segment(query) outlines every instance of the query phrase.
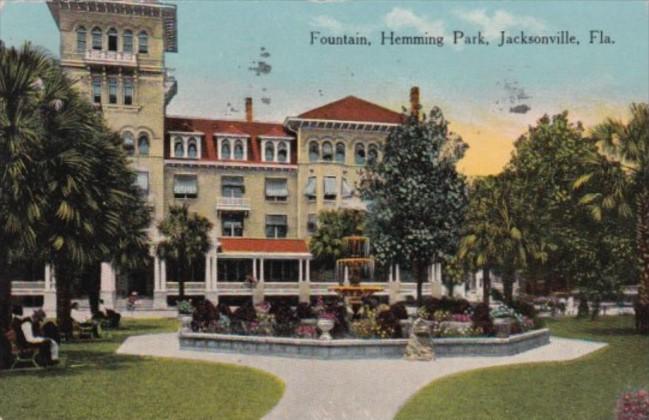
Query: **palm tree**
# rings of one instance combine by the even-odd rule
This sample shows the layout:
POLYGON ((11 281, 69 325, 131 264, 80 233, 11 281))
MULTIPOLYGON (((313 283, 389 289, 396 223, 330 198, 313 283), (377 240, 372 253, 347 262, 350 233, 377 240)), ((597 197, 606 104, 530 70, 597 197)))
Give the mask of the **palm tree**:
POLYGON ((0 327, 8 327, 11 315, 11 280, 8 268, 12 260, 21 255, 27 254, 36 247, 38 226, 42 215, 43 199, 33 190, 35 173, 32 164, 40 153, 40 143, 42 132, 38 110, 41 105, 42 82, 40 76, 48 71, 48 60, 43 51, 26 46, 19 50, 5 48, 0 40, 0 244, 0 327))
POLYGON ((0 114, 2 129, 0 155, 6 164, 13 164, 3 174, 0 204, 0 217, 5 221, 3 234, 24 247, 19 249, 21 254, 41 257, 55 266, 57 282, 57 317, 62 331, 68 331, 71 325, 69 314, 72 288, 87 267, 94 262, 114 258, 121 238, 129 234, 141 238, 143 234, 131 226, 123 216, 133 206, 144 206, 132 185, 135 179, 116 135, 107 129, 101 117, 89 103, 79 95, 54 59, 45 52, 26 44, 21 50, 0 48, 0 92, 2 107, 0 114))
POLYGON ((488 305, 491 284, 490 275, 494 270, 501 273, 503 281, 505 300, 511 304, 516 272, 526 268, 529 256, 542 259, 546 257, 542 246, 537 246, 526 239, 522 225, 522 218, 516 215, 514 208, 513 199, 508 187, 507 173, 497 176, 490 176, 478 179, 474 183, 470 196, 469 207, 466 218, 464 235, 460 242, 458 257, 474 268, 483 269, 483 302, 488 305))
POLYGON ((176 274, 179 290, 179 300, 185 300, 185 281, 188 275, 192 273, 194 262, 200 258, 204 258, 211 245, 209 234, 213 224, 206 218, 194 212, 190 214, 186 205, 181 206, 170 206, 168 216, 158 225, 158 229, 165 239, 159 243, 157 252, 161 258, 171 260, 175 263, 176 274))
POLYGON ((598 140, 604 155, 592 156, 591 163, 592 170, 576 180, 574 184, 575 189, 579 189, 584 185, 596 181, 600 191, 584 194, 579 202, 589 207, 594 218, 601 221, 604 209, 616 209, 622 215, 630 215, 635 217, 637 255, 640 265, 639 294, 636 309, 636 327, 641 332, 649 334, 649 103, 634 104, 630 106, 631 118, 627 123, 609 118, 593 130, 593 137, 598 140))

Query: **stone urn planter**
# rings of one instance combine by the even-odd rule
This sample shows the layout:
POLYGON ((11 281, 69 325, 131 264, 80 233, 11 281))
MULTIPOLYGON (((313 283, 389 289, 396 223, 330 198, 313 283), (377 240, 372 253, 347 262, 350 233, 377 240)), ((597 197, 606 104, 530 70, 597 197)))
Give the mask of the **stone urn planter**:
POLYGON ((401 329, 403 338, 407 338, 409 337, 413 322, 411 319, 400 319, 399 322, 401 329))
POLYGON ((511 333, 511 326, 514 321, 510 318, 496 318, 493 322, 497 338, 508 338, 511 333))
POLYGON ((178 313, 178 318, 181 323, 181 331, 186 332, 190 332, 191 330, 191 323, 193 319, 191 314, 184 314, 178 313))
POLYGON ((331 340, 332 338, 330 332, 335 326, 334 320, 326 318, 319 318, 317 321, 317 328, 321 331, 320 340, 331 340))

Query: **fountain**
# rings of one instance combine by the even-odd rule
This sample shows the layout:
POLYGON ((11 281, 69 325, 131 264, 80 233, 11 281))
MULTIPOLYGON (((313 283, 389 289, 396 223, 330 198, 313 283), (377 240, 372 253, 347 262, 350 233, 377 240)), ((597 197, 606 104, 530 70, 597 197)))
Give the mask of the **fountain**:
POLYGON ((370 256, 369 249, 369 238, 361 236, 351 236, 343 238, 343 255, 346 257, 336 260, 336 279, 340 285, 328 288, 341 296, 356 314, 361 305, 363 298, 370 296, 375 293, 383 290, 383 287, 377 286, 362 285, 361 281, 368 281, 372 279, 374 274, 374 259, 370 256))

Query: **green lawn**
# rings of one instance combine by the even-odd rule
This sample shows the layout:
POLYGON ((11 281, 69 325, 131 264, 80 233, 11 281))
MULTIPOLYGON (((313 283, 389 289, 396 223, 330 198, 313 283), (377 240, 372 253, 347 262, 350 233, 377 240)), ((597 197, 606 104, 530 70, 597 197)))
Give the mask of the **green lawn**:
POLYGON ((617 396, 623 391, 640 387, 649 387, 649 337, 636 335, 632 329, 633 321, 631 317, 606 317, 596 322, 570 319, 548 322, 553 335, 608 342, 608 347, 575 361, 490 368, 454 375, 431 383, 408 401, 398 414, 397 420, 416 419, 587 419, 612 419, 617 396))
POLYGON ((227 365, 120 355, 113 353, 128 335, 173 331, 177 329, 177 320, 150 320, 130 321, 126 320, 122 330, 113 333, 113 339, 104 342, 63 344, 61 354, 67 359, 65 367, 29 372, 0 372, 0 416, 1 420, 56 419, 203 419, 209 418, 230 419, 259 419, 277 403, 283 393, 284 385, 278 378, 260 371, 227 365))

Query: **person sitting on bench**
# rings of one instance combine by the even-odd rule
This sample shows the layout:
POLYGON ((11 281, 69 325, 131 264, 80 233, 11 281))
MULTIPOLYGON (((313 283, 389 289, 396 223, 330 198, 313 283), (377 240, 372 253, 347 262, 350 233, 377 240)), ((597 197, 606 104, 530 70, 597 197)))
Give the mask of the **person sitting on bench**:
POLYGON ((22 320, 19 328, 15 328, 16 338, 18 345, 22 348, 37 347, 39 354, 39 364, 44 365, 51 365, 59 363, 59 348, 57 343, 51 339, 34 335, 33 324, 40 324, 46 317, 45 312, 40 309, 36 309, 30 318, 28 317, 22 320))
POLYGON ((104 320, 107 322, 102 326, 106 326, 109 328, 118 328, 121 318, 121 314, 106 306, 103 299, 99 300, 98 312, 92 317, 96 319, 104 320))
POLYGON ((100 337, 99 323, 87 315, 83 313, 79 310, 79 306, 77 302, 73 302, 71 305, 70 315, 74 324, 78 326, 81 333, 85 333, 86 331, 90 331, 90 336, 96 338, 100 337))

